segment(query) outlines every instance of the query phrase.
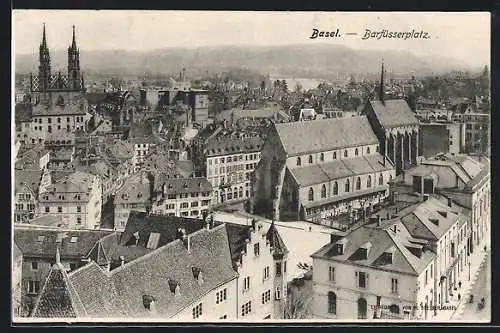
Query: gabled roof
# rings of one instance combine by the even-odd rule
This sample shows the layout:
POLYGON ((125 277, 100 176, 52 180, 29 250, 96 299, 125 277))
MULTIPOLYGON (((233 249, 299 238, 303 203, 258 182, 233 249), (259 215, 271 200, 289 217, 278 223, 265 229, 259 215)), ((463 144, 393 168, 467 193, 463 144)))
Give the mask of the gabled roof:
POLYGON ((171 317, 192 304, 208 292, 237 277, 237 273, 233 270, 225 226, 221 225, 210 230, 202 229, 190 235, 190 249, 189 253, 181 240, 176 240, 138 259, 112 271, 110 275, 117 292, 129 311, 127 316, 136 317, 171 317), (156 313, 152 313, 145 309, 142 298, 147 295, 154 297, 156 313), (203 283, 198 283, 193 274, 192 267, 200 269, 203 275, 203 283), (179 295, 170 291, 169 281, 176 281, 180 291, 179 295))
POLYGON ((61 257, 70 258, 76 258, 80 259, 86 256, 99 239, 113 232, 112 231, 94 230, 79 230, 57 229, 38 229, 16 225, 14 231, 14 240, 21 250, 25 257, 32 257, 53 258, 56 252, 58 236, 62 239, 59 245, 61 257), (76 237, 76 241, 71 242, 73 237, 76 237))
POLYGON ((369 101, 370 104, 377 118, 381 125, 385 128, 389 128, 403 126, 418 125, 419 122, 405 100, 401 99, 394 100, 387 100, 383 101, 377 100, 373 100, 369 101))
POLYGON ((87 315, 92 318, 119 318, 127 315, 127 311, 118 294, 108 274, 101 269, 94 261, 80 268, 69 273, 69 279, 81 302, 87 315))
POLYGON ((232 154, 247 153, 256 152, 261 150, 264 143, 263 139, 259 137, 237 138, 230 136, 220 136, 209 139, 207 143, 207 156, 231 155, 232 154))
POLYGON ((64 267, 59 263, 57 263, 52 266, 44 285, 36 302, 31 317, 38 318, 69 318, 84 317, 87 315, 83 306, 79 298, 68 279, 68 277, 64 267))
MULTIPOLYGON (((212 186, 210 182, 206 178, 202 177, 196 177, 194 178, 171 178, 163 180, 164 188, 160 189, 165 195, 176 194, 195 193, 202 192, 212 192, 212 186)), ((156 182, 155 187, 162 185, 156 182)))
POLYGON ((25 186, 31 189, 36 196, 37 196, 42 176, 42 170, 15 170, 14 180, 15 182, 15 194, 19 193, 24 191, 25 186))
POLYGON ((331 150, 362 145, 377 144, 378 141, 366 117, 362 116, 359 117, 339 118, 315 120, 304 122, 293 122, 276 124, 275 128, 280 138, 285 151, 289 157, 304 154, 331 150))
POLYGON ((400 224, 397 234, 388 229, 365 226, 360 227, 352 231, 344 237, 334 242, 326 245, 312 255, 313 258, 329 259, 341 262, 381 269, 413 275, 419 275, 422 271, 434 258, 434 253, 425 250, 420 258, 405 248, 406 237, 409 236, 403 231, 404 227, 400 224), (360 255, 360 250, 367 242, 368 239, 371 245, 366 258, 360 255), (341 255, 337 252, 336 245, 342 240, 348 240, 343 242, 344 248, 341 255), (392 263, 382 258, 385 252, 392 252, 392 263))

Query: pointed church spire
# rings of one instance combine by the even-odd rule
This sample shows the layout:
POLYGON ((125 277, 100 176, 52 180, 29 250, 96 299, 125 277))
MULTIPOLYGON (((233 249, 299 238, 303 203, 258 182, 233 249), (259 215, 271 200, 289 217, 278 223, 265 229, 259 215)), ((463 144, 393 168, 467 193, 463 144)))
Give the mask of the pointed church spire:
POLYGON ((379 98, 381 102, 384 102, 384 97, 385 93, 384 86, 384 71, 385 73, 384 65, 384 61, 382 57, 382 59, 381 77, 380 81, 379 98))
POLYGON ((72 46, 71 46, 75 51, 77 47, 76 44, 76 38, 75 29, 75 25, 73 25, 72 28, 72 46))
POLYGON ((41 46, 44 48, 47 48, 46 34, 45 23, 43 23, 43 29, 42 44, 41 46))
POLYGON ((57 245, 56 250, 56 264, 57 266, 61 265, 60 258, 60 254, 59 245, 57 245))

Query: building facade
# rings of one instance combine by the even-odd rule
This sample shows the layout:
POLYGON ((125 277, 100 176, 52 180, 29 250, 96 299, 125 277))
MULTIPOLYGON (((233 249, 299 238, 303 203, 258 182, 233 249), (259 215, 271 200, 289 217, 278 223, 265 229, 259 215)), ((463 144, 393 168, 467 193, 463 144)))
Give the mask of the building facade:
POLYGON ((40 216, 50 214, 62 216, 64 226, 73 229, 90 229, 99 228, 101 219, 102 193, 102 185, 99 176, 77 171, 51 184, 43 191, 38 194, 39 208, 38 212, 40 216))
POLYGON ((212 204, 212 185, 208 182, 206 178, 195 177, 193 178, 170 178, 166 179, 159 184, 155 182, 155 190, 153 196, 151 211, 154 214, 172 216, 196 218, 202 218, 209 210, 212 204))
POLYGON ((261 152, 263 141, 260 137, 236 138, 228 136, 229 137, 216 137, 209 140, 206 149, 206 173, 208 181, 212 184, 213 190, 213 205, 238 202, 250 199, 252 195, 252 179, 254 171, 260 160, 261 152))
POLYGON ((426 158, 433 156, 440 153, 446 153, 459 154, 465 152, 465 125, 457 122, 444 122, 424 123, 420 122, 419 149, 419 156, 426 158))
POLYGON ((139 173, 126 180, 122 187, 116 191, 116 194, 114 200, 114 226, 115 230, 124 230, 131 211, 133 210, 143 212, 149 212, 152 205, 151 198, 152 184, 145 173, 139 173))

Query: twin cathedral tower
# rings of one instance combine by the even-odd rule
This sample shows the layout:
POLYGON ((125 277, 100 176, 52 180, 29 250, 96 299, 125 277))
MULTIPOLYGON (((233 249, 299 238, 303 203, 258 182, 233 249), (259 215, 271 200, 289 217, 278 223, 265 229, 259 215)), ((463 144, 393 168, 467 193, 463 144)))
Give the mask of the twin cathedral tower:
POLYGON ((39 50, 39 67, 38 76, 31 75, 30 89, 32 93, 39 93, 42 100, 44 95, 51 92, 79 92, 83 90, 84 86, 83 76, 80 70, 80 53, 77 47, 76 42, 75 26, 73 26, 72 42, 68 49, 67 76, 60 73, 52 74, 51 69, 51 61, 50 52, 47 43, 45 25, 44 23, 43 30, 42 41, 39 50))

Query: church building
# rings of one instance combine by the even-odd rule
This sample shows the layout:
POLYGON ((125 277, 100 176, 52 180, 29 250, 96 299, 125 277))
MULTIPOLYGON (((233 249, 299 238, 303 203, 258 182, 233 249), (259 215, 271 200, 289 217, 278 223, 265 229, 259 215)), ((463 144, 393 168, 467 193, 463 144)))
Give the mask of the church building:
POLYGON ((262 150, 261 159, 256 169, 252 185, 254 195, 251 206, 252 213, 269 215, 276 220, 307 220, 333 226, 333 221, 339 221, 347 218, 346 224, 353 223, 385 200, 389 194, 389 182, 405 169, 417 163, 419 123, 404 99, 386 100, 384 92, 384 68, 382 64, 379 99, 375 100, 368 100, 361 116, 273 124, 262 150))
POLYGON ((40 143, 51 138, 65 137, 77 130, 86 130, 86 122, 89 118, 87 101, 84 95, 85 89, 83 76, 80 69, 80 53, 76 43, 75 27, 73 25, 73 35, 72 42, 68 49, 67 73, 52 73, 50 52, 47 43, 45 24, 43 30, 42 42, 39 49, 39 68, 38 75, 30 74, 29 83, 29 101, 31 105, 31 114, 30 135, 31 143, 40 143))

